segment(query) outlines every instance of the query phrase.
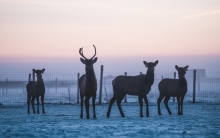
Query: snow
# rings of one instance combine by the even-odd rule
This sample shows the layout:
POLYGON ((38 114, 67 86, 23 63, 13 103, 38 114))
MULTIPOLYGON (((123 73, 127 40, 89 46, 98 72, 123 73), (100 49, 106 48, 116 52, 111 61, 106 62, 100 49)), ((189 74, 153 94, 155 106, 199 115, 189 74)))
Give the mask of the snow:
MULTIPOLYGON (((85 107, 84 110, 84 118, 81 120, 79 116, 80 112, 80 106, 77 104, 46 104, 45 107, 46 114, 32 114, 32 107, 31 109, 31 114, 27 114, 27 104, 9 105, 0 105, 0 137, 43 137, 47 138, 52 137, 56 138, 65 137, 138 137, 164 137, 162 138, 171 137, 220 137, 220 107, 219 103, 195 103, 185 102, 183 108, 183 116, 177 116, 177 103, 170 102, 169 106, 173 115, 169 115, 163 103, 161 103, 161 117, 157 113, 157 108, 156 103, 150 103, 149 109, 150 113, 150 117, 139 117, 139 107, 138 103, 122 103, 122 108, 126 117, 122 118, 120 114, 115 102, 114 104, 109 118, 106 118, 107 108, 108 110, 108 104, 96 105, 97 119, 85 119, 85 107)), ((90 106, 90 117, 93 117, 92 106, 90 106)), ((145 106, 143 106, 144 112, 145 115, 145 106)), ((40 105, 40 113, 42 112, 40 105)))

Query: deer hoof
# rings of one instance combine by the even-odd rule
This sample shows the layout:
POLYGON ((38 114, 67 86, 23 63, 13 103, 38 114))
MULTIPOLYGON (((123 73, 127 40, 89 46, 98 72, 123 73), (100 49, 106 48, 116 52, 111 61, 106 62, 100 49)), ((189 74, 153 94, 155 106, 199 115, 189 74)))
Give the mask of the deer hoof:
POLYGON ((143 117, 143 115, 140 115, 140 117, 143 117))
POLYGON ((96 116, 93 116, 94 119, 96 119, 96 116))
POLYGON ((107 116, 107 119, 110 115, 109 111, 106 116, 107 116))
POLYGON ((80 118, 83 118, 83 115, 80 115, 80 118))
POLYGON ((178 113, 178 115, 184 115, 182 113, 178 113))
POLYGON ((90 117, 88 116, 85 118, 90 119, 90 117))
POLYGON ((122 115, 123 118, 126 116, 122 115))

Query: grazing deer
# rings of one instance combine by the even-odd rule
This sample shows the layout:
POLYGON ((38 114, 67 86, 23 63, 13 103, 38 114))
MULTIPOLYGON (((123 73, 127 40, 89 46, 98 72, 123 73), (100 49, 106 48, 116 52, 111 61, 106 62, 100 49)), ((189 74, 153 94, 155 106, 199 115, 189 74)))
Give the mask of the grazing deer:
POLYGON ((172 114, 168 106, 168 102, 171 96, 172 97, 177 97, 178 105, 178 115, 183 115, 183 113, 182 109, 184 97, 187 92, 187 82, 185 76, 188 66, 189 68, 188 64, 186 67, 178 67, 176 64, 175 67, 178 72, 179 79, 170 79, 166 78, 160 81, 160 84, 159 82, 158 86, 160 93, 160 95, 157 101, 158 107, 158 114, 161 115, 160 107, 160 103, 163 98, 165 97, 164 103, 169 114, 172 115, 172 114))
POLYGON ((93 65, 97 60, 96 53, 96 47, 93 45, 95 49, 95 53, 93 57, 91 59, 87 59, 83 54, 83 48, 80 48, 79 50, 79 54, 84 58, 80 58, 81 61, 84 65, 85 63, 85 74, 80 77, 78 81, 78 86, 80 90, 81 104, 81 112, 80 117, 83 118, 83 107, 84 95, 85 97, 85 101, 86 115, 87 113, 86 118, 88 119, 90 118, 89 113, 89 100, 91 96, 92 98, 93 114, 93 118, 96 118, 95 105, 96 94, 97 88, 97 81, 94 70, 93 65))
POLYGON ((131 95, 138 95, 140 108, 140 117, 143 117, 142 108, 143 104, 142 99, 143 98, 146 104, 146 116, 149 117, 148 102, 147 98, 147 94, 149 93, 154 82, 154 69, 157 64, 158 64, 158 60, 153 63, 153 62, 146 63, 148 62, 144 61, 143 60, 144 65, 148 68, 147 71, 146 75, 130 76, 117 76, 112 82, 112 83, 114 94, 110 102, 107 114, 107 118, 108 117, 110 116, 111 108, 114 102, 117 100, 117 105, 119 109, 120 113, 122 117, 125 117, 121 107, 121 102, 123 98, 124 98, 126 94, 131 95))
POLYGON ((37 70, 33 69, 33 72, 37 74, 37 81, 31 81, 26 85, 27 95, 28 110, 28 114, 30 113, 29 109, 30 105, 30 100, 32 104, 33 113, 35 114, 36 112, 35 113, 34 103, 36 97, 37 100, 37 112, 39 115, 39 97, 41 96, 42 112, 44 114, 45 114, 44 105, 44 101, 45 87, 44 82, 42 76, 43 72, 44 74, 45 69, 39 70, 37 70))

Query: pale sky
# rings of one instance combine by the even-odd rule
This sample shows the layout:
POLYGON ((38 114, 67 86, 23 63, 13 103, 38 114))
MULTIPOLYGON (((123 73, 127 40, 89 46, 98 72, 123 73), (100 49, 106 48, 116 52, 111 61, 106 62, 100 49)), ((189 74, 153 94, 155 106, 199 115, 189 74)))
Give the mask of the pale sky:
MULTIPOLYGON (((131 58, 148 56, 155 57, 152 61, 158 60, 161 61, 160 56, 220 56, 220 0, 186 0, 182 1, 172 0, 114 0, 107 1, 99 0, 44 0, 0 0, 0 61, 5 62, 16 61, 20 62, 29 61, 35 61, 63 59, 77 58, 77 64, 80 64, 78 51, 80 47, 84 47, 84 55, 89 58, 94 54, 93 43, 97 48, 97 53, 98 61, 104 61, 99 64, 108 64, 108 60, 105 61, 101 59, 111 58, 125 57, 128 62, 131 58)), ((142 59, 139 63, 142 64, 142 59)))

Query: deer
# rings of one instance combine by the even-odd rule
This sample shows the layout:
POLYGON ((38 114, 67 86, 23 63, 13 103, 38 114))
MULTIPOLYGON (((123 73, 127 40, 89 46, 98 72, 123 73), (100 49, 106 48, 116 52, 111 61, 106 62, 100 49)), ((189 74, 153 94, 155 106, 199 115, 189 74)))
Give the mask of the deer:
POLYGON ((149 93, 154 82, 154 73, 155 67, 158 63, 158 60, 154 62, 149 62, 143 61, 144 65, 147 67, 147 71, 146 74, 139 75, 135 76, 121 76, 123 75, 118 76, 112 81, 113 91, 113 96, 110 101, 107 114, 107 118, 110 116, 111 108, 114 102, 117 100, 117 105, 119 110, 122 117, 125 117, 121 107, 121 102, 123 98, 124 98, 126 94, 129 95, 137 95, 139 100, 140 110, 140 117, 143 117, 142 109, 143 103, 142 99, 144 99, 144 100, 146 104, 146 116, 149 117, 149 113, 148 104, 147 94, 149 93))
POLYGON ((30 109, 30 102, 31 102, 34 115, 35 114, 36 114, 34 106, 35 97, 37 100, 37 112, 39 115, 39 97, 41 97, 42 111, 43 114, 45 114, 44 105, 44 101, 45 87, 44 82, 42 76, 43 72, 44 74, 45 69, 39 70, 37 70, 33 69, 33 72, 36 73, 37 77, 37 81, 32 81, 28 82, 27 86, 26 84, 27 96, 28 111, 28 115, 30 112, 29 107, 30 109))
POLYGON ((93 118, 96 119, 95 104, 96 97, 97 85, 97 81, 93 66, 94 62, 95 64, 98 58, 94 56, 96 56, 96 48, 94 44, 93 46, 95 50, 95 54, 91 57, 93 58, 88 59, 84 56, 83 51, 83 47, 79 49, 79 54, 84 58, 80 58, 80 60, 84 65, 85 63, 85 74, 84 74, 79 78, 78 82, 78 86, 80 90, 81 105, 81 109, 80 118, 83 118, 83 106, 84 96, 85 98, 85 102, 86 114, 86 118, 88 119, 90 118, 89 111, 89 101, 92 96, 93 115, 93 118))
POLYGON ((187 92, 187 82, 185 76, 187 70, 189 66, 188 65, 184 67, 179 67, 176 65, 175 64, 175 68, 178 72, 178 75, 179 79, 172 79, 166 78, 160 81, 158 85, 158 88, 160 93, 159 97, 157 101, 158 111, 158 115, 161 115, 160 104, 161 100, 165 97, 164 102, 166 108, 169 114, 169 115, 173 115, 172 114, 168 106, 168 102, 171 96, 172 97, 177 97, 178 107, 178 115, 183 115, 183 109, 182 111, 184 97, 187 92))

